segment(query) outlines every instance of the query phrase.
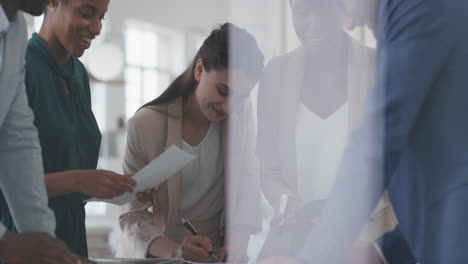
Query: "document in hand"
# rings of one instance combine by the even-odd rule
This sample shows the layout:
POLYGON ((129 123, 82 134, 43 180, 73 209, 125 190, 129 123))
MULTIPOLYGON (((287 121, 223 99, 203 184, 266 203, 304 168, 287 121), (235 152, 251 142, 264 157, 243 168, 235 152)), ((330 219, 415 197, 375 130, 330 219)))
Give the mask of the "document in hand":
POLYGON ((135 174, 132 178, 136 181, 137 185, 134 189, 134 193, 125 193, 111 199, 102 199, 92 198, 85 201, 86 202, 97 202, 97 201, 110 203, 118 205, 122 205, 137 199, 136 193, 152 188, 168 179, 172 175, 184 167, 195 158, 194 156, 173 145, 135 174))

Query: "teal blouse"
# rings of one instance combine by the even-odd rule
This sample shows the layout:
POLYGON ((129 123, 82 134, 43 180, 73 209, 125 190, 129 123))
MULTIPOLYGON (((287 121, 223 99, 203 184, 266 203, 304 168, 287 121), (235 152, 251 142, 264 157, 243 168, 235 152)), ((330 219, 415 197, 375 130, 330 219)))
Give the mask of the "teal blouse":
MULTIPOLYGON (((100 149, 101 135, 91 108, 90 89, 87 71, 79 60, 73 57, 64 65, 58 64, 45 42, 35 33, 28 43, 26 58, 26 87, 29 103, 34 113, 35 119, 34 123, 38 130, 39 138, 42 150, 42 154, 45 173, 50 173, 78 169, 96 169, 100 149), (67 86, 70 93, 65 92, 67 86)), ((85 210, 83 201, 88 198, 83 193, 73 193, 49 199, 49 205, 56 215, 56 236, 65 241, 72 251, 82 256, 87 256, 87 248, 85 224, 85 210)), ((0 201, 0 218, 10 229, 14 228, 9 212, 4 201, 0 201)))

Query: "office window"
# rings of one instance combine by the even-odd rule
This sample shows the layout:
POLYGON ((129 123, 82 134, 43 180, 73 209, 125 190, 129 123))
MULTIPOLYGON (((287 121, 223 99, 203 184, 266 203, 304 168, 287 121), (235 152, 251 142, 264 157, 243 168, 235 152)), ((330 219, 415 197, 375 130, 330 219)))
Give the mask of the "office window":
POLYGON ((173 78, 184 69, 185 61, 185 41, 184 34, 176 30, 164 28, 159 26, 131 20, 127 22, 124 33, 125 43, 125 53, 126 66, 124 76, 126 83, 125 91, 126 99, 126 117, 129 118, 144 104, 152 100, 161 94, 168 86, 173 78))

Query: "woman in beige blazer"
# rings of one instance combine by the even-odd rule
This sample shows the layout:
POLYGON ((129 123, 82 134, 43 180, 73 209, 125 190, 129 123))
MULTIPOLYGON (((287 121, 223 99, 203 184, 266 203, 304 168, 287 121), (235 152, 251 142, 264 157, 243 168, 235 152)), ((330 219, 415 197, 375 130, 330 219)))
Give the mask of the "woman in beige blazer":
POLYGON ((227 23, 211 32, 195 56, 190 67, 174 81, 162 95, 145 105, 129 120, 126 150, 124 160, 124 170, 126 174, 134 174, 172 145, 176 145, 196 155, 196 160, 161 184, 153 194, 152 199, 146 202, 136 201, 125 206, 125 213, 120 216, 120 225, 123 232, 117 255, 121 257, 141 258, 148 257, 182 258, 187 260, 203 262, 224 260, 227 250, 230 257, 244 258, 249 235, 260 230, 260 188, 254 172, 254 143, 248 142, 254 138, 252 110, 248 98, 263 69, 263 56, 254 38, 246 31, 231 24, 227 23), (227 144, 226 118, 229 112, 229 122, 243 124, 243 130, 234 132, 230 138, 243 143, 228 149, 227 144), (193 236, 181 223, 180 218, 189 218, 199 232, 200 236, 193 236), (236 56, 236 61, 230 60, 230 43, 235 42, 242 52, 243 59, 236 56), (225 227, 234 230, 237 235, 234 240, 224 241, 225 227), (225 167, 225 157, 228 154, 237 158, 230 158, 229 168, 225 167), (209 251, 214 250, 217 259, 210 259, 209 251), (233 112, 233 103, 239 108, 233 112), (225 191, 225 186, 229 186, 229 191, 225 191), (249 195, 245 195, 245 190, 249 190, 249 195))

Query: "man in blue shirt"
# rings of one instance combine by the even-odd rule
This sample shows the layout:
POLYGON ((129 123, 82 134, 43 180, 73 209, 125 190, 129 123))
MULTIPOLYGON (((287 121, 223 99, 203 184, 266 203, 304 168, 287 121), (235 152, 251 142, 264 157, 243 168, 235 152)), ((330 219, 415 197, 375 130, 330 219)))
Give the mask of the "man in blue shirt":
POLYGON ((70 252, 64 243, 53 236, 55 227, 55 217, 48 207, 47 198, 44 182, 41 154, 37 133, 33 123, 33 115, 28 105, 24 83, 24 61, 27 37, 25 20, 21 11, 36 15, 41 15, 48 1, 44 0, 0 0, 0 187, 5 196, 14 220, 20 234, 12 234, 0 223, 0 259, 12 263, 80 263, 77 257, 70 252))

